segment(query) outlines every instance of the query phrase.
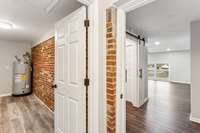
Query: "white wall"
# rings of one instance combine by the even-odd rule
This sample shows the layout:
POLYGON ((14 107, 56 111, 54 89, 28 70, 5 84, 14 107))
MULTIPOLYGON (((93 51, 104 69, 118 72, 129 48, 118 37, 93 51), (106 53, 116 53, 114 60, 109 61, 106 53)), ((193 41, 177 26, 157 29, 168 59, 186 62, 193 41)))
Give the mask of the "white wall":
POLYGON ((191 25, 191 55, 192 69, 191 92, 191 120, 195 121, 200 123, 200 89, 200 21, 196 21, 198 22, 193 22, 191 25))
POLYGON ((14 56, 16 55, 20 56, 26 52, 26 51, 30 52, 31 50, 31 45, 22 43, 18 43, 9 41, 1 41, 0 39, 0 95, 2 95, 7 94, 12 92, 12 71, 13 69, 12 64, 15 59, 14 56))
POLYGON ((191 81, 191 55, 189 50, 187 51, 180 51, 172 52, 154 53, 149 53, 148 60, 148 64, 159 64, 166 63, 170 65, 170 79, 171 81, 182 82, 190 83, 191 81))

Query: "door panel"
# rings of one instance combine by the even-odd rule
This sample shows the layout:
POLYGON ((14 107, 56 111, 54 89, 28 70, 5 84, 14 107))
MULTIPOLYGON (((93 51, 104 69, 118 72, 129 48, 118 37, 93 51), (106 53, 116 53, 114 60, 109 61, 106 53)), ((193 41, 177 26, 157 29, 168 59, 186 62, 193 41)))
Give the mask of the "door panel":
POLYGON ((64 73, 65 75, 64 70, 65 64, 64 66, 65 55, 64 54, 65 50, 64 49, 65 45, 64 44, 59 46, 58 47, 57 51, 58 49, 58 61, 60 64, 58 67, 58 81, 59 83, 63 83, 64 85, 64 73))
POLYGON ((57 93, 55 95, 55 106, 56 104, 55 111, 56 118, 55 121, 55 128, 56 126, 55 131, 57 133, 64 133, 65 127, 65 123, 63 118, 65 110, 64 107, 65 109, 64 100, 64 95, 57 93))
POLYGON ((55 89, 55 133, 65 133, 65 129, 66 121, 64 116, 65 116, 66 109, 65 108, 65 99, 66 81, 66 75, 65 77, 66 71, 66 67, 65 69, 66 63, 66 47, 65 38, 65 34, 63 26, 63 24, 65 23, 61 22, 56 25, 56 29, 55 42, 56 42, 55 49, 55 82, 57 85, 57 89, 55 89))
POLYGON ((138 80, 137 75, 137 56, 138 58, 137 53, 137 40, 133 40, 127 39, 126 42, 126 67, 127 73, 126 71, 127 75, 126 88, 126 100, 130 102, 135 106, 137 106, 137 78, 138 80))
POLYGON ((139 53, 137 54, 139 54, 138 58, 140 59, 138 59, 139 63, 138 62, 139 67, 138 70, 139 68, 138 72, 139 76, 138 74, 139 78, 139 85, 138 83, 139 87, 138 85, 139 89, 139 105, 141 105, 142 104, 143 96, 142 96, 144 92, 143 93, 144 88, 143 90, 144 86, 143 81, 144 81, 144 77, 143 70, 144 72, 143 67, 144 58, 143 54, 144 54, 143 50, 143 46, 141 45, 138 46, 139 51, 138 49, 139 53))
POLYGON ((72 132, 77 133, 78 133, 78 112, 79 114, 78 110, 79 106, 78 108, 79 104, 78 106, 79 101, 75 99, 71 98, 69 100, 69 110, 70 114, 73 114, 68 116, 71 117, 69 119, 70 125, 69 129, 70 133, 72 132), (75 115, 75 119, 74 117, 75 115))
POLYGON ((78 59, 77 60, 78 56, 78 49, 77 51, 78 47, 77 44, 71 44, 73 45, 69 45, 69 49, 68 53, 69 51, 69 56, 70 58, 68 59, 69 63, 68 61, 69 67, 69 76, 68 74, 69 78, 68 76, 69 80, 69 84, 73 85, 77 85, 78 83, 78 61, 77 63, 78 59))
POLYGON ((148 65, 148 51, 147 47, 144 47, 144 67, 143 65, 144 71, 144 92, 145 90, 144 96, 144 100, 147 100, 148 96, 148 69, 147 71, 148 65))
POLYGON ((147 53, 146 48, 146 47, 142 45, 139 45, 138 49, 139 48, 138 52, 139 51, 138 55, 140 56, 138 56, 139 60, 138 58, 139 64, 138 62, 139 67, 139 71, 138 69, 139 75, 139 85, 138 83, 139 87, 139 104, 142 105, 143 105, 146 98, 147 91, 146 93, 147 90, 148 92, 147 87, 147 73, 146 75, 147 69, 146 71, 147 67, 146 65, 147 63, 146 51, 147 53))
POLYGON ((85 33, 86 33, 84 25, 84 21, 86 17, 86 7, 81 7, 81 8, 72 13, 62 20, 56 24, 56 29, 57 33, 56 40, 56 79, 56 83, 58 84, 58 88, 56 89, 55 94, 58 103, 56 103, 55 108, 56 125, 55 129, 56 133, 85 133, 86 109, 84 78, 85 78, 85 65, 86 61, 85 54, 85 33), (58 123, 62 125, 64 124, 64 128, 60 128, 63 126, 59 126, 58 123), (64 112, 63 117, 58 116, 64 112), (62 95, 62 102, 61 99, 59 93, 62 95), (64 104, 63 108, 59 107, 64 104), (60 30, 60 26, 64 30, 60 30), (64 36, 62 33, 64 32, 64 36), (63 129, 60 131, 58 130, 63 129), (63 40, 64 37, 64 42, 63 40))
POLYGON ((85 33, 86 33, 84 25, 84 21, 86 12, 86 8, 82 8, 76 15, 74 15, 68 19, 68 23, 66 27, 67 37, 68 37, 67 46, 68 55, 67 56, 67 66, 67 90, 66 97, 68 97, 68 104, 69 102, 68 109, 68 113, 67 118, 69 121, 69 133, 84 133, 85 131, 85 119, 86 121, 85 114, 86 107, 85 94, 84 78, 85 76, 85 64, 86 60, 85 55, 85 33))

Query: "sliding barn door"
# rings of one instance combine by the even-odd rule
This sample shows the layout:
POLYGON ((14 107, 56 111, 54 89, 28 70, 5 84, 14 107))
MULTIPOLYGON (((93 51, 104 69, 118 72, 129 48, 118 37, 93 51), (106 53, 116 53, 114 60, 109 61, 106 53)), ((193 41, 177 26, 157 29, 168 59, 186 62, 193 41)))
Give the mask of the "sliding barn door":
POLYGON ((147 52, 146 47, 141 44, 142 45, 138 45, 138 81, 139 97, 139 104, 140 106, 144 104, 145 100, 146 99, 148 94, 147 95, 148 91, 147 78, 147 52))
POLYGON ((137 63, 138 59, 137 60, 138 56, 138 51, 137 53, 138 47, 137 40, 133 39, 132 40, 127 38, 126 41, 126 58, 125 56, 126 60, 126 82, 125 86, 126 92, 126 100, 130 102, 135 106, 138 106, 137 101, 137 93, 138 95, 137 86, 138 86, 137 83, 138 78, 137 75, 137 69, 138 61, 137 63))
POLYGON ((56 89, 55 90, 55 133, 85 133, 86 111, 86 99, 85 95, 86 91, 84 84, 85 70, 85 64, 86 60, 85 55, 85 37, 86 31, 84 25, 84 21, 86 17, 86 7, 81 7, 81 8, 72 13, 62 20, 56 24, 56 33, 55 37, 56 41, 56 45, 55 58, 56 56, 55 65, 56 65, 55 76, 56 89))

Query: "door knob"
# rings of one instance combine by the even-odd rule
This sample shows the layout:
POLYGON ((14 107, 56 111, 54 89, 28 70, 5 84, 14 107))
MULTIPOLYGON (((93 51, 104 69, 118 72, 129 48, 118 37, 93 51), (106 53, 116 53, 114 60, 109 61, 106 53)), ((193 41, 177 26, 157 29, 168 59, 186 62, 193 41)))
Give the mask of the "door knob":
POLYGON ((141 69, 139 69, 139 77, 142 78, 143 78, 143 70, 141 69))
POLYGON ((57 88, 57 84, 53 85, 52 84, 52 88, 57 88))

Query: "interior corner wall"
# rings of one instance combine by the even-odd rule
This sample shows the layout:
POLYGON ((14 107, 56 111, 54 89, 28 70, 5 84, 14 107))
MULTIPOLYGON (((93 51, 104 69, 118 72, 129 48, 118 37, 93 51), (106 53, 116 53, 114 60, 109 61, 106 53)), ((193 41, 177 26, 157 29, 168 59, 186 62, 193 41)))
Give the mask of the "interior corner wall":
POLYGON ((188 83, 192 82, 191 81, 191 54, 190 50, 186 50, 184 51, 179 51, 169 52, 153 53, 149 53, 148 56, 148 64, 169 64, 170 68, 170 78, 169 80, 173 82, 188 83))
POLYGON ((199 104, 200 98, 200 36, 200 21, 196 21, 191 23, 191 54, 192 70, 191 87, 191 120, 193 120, 200 123, 200 108, 199 104))
POLYGON ((33 72, 32 83, 33 89, 33 93, 48 107, 52 110, 54 110, 54 89, 52 88, 54 80, 55 55, 55 42, 54 37, 48 40, 41 43, 32 48, 32 56, 33 72))
POLYGON ((16 42, 12 41, 6 41, 0 40, 0 96, 8 95, 12 93, 13 68, 13 63, 15 60, 15 55, 19 56, 19 58, 22 58, 22 55, 26 52, 31 52, 31 44, 25 43, 16 42))

